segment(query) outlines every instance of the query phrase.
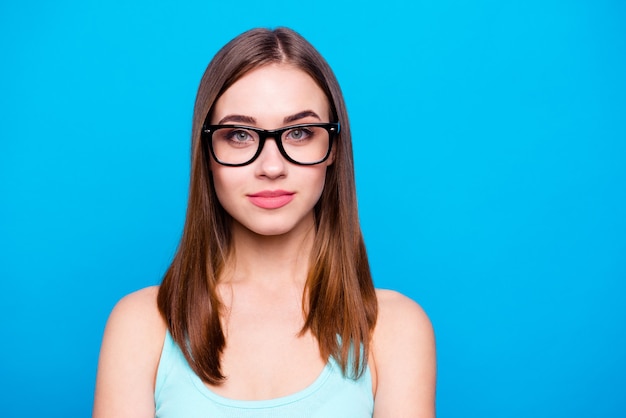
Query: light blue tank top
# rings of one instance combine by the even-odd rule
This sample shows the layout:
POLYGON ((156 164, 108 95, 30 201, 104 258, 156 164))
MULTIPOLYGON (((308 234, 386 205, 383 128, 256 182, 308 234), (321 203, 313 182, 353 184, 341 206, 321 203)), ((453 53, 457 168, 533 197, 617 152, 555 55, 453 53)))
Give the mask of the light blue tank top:
POLYGON ((371 374, 368 367, 358 381, 344 377, 338 364, 331 358, 316 380, 309 386, 303 390, 287 396, 268 400, 252 401, 235 400, 223 397, 210 390, 192 370, 178 346, 167 331, 157 373, 155 392, 156 418, 336 418, 371 418, 373 413, 373 400, 371 374))

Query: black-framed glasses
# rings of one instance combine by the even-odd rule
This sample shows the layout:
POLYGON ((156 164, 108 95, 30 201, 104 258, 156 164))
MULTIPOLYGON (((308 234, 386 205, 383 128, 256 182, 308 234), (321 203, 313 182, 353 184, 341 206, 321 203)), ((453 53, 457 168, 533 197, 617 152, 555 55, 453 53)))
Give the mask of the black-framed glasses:
POLYGON ((334 138, 340 131, 340 123, 309 123, 289 126, 274 130, 266 130, 247 126, 235 125, 204 125, 202 132, 202 141, 206 152, 207 146, 214 160, 220 164, 227 166, 242 166, 252 163, 261 153, 267 138, 273 137, 282 156, 291 163, 302 165, 314 165, 326 161, 330 155, 334 138))

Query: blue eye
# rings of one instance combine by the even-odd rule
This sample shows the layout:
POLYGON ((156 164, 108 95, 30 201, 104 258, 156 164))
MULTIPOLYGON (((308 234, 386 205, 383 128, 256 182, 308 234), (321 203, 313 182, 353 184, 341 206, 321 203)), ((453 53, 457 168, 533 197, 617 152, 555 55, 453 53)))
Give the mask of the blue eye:
POLYGON ((296 128, 287 132, 286 133, 285 138, 289 140, 296 141, 301 141, 307 139, 309 139, 313 134, 313 132, 307 129, 301 128, 296 128))
POLYGON ((221 142, 230 146, 240 148, 247 147, 258 144, 259 136, 253 131, 243 128, 231 127, 233 128, 221 128, 216 130, 213 135, 213 140, 214 146, 217 142, 221 142))
POLYGON ((249 141, 253 139, 249 132, 245 130, 234 130, 229 133, 228 138, 237 142, 244 142, 249 141))

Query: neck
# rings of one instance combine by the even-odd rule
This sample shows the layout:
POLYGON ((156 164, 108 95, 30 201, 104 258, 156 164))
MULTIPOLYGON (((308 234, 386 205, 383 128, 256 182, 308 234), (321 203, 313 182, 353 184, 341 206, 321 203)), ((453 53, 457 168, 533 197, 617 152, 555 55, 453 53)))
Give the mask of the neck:
POLYGON ((257 234, 238 224, 233 225, 233 241, 234 249, 228 273, 224 276, 225 280, 234 283, 244 282, 261 284, 265 287, 276 288, 295 287, 303 289, 309 269, 309 261, 315 235, 314 221, 307 225, 281 235, 265 236, 257 234))

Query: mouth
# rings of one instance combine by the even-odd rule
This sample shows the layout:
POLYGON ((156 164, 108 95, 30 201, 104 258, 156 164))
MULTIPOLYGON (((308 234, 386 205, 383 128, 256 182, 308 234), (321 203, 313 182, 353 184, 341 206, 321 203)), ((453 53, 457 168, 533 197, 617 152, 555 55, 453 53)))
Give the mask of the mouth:
POLYGON ((251 203, 258 207, 265 209, 276 209, 284 206, 291 202, 295 196, 295 193, 282 190, 276 190, 272 191, 262 191, 257 193, 251 194, 247 196, 251 203))

